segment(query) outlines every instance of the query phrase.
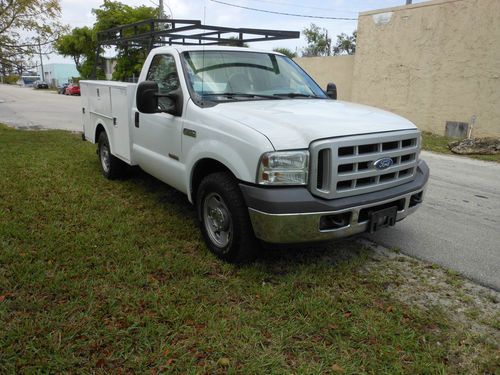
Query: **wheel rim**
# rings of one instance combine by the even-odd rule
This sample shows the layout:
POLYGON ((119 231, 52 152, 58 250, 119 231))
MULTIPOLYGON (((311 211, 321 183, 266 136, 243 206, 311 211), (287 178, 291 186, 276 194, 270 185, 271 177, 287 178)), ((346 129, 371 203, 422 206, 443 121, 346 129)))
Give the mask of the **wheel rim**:
POLYGON ((109 172, 110 166, 110 154, 109 149, 104 143, 100 148, 100 154, 101 164, 103 169, 106 173, 109 172))
POLYGON ((221 248, 226 247, 230 242, 232 238, 233 226, 231 216, 227 207, 221 196, 216 193, 210 193, 205 197, 203 207, 203 221, 207 232, 212 242, 221 248))

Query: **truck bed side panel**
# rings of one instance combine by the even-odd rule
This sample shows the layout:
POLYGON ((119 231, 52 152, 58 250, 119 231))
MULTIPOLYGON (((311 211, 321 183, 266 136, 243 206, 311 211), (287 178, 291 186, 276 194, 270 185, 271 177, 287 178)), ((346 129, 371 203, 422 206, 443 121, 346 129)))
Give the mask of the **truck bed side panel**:
POLYGON ((94 143, 98 126, 103 126, 108 136, 109 141, 112 154, 121 159, 129 164, 135 164, 132 159, 131 148, 131 125, 131 109, 134 101, 136 84, 106 81, 80 81, 82 92, 82 104, 85 108, 84 121, 84 126, 85 138, 94 143))

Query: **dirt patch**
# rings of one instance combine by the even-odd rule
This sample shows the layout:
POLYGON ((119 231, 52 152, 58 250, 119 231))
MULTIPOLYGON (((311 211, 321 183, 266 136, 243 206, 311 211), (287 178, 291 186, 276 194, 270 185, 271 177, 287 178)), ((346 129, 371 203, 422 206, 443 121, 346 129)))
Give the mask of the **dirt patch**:
POLYGON ((450 143, 449 147, 451 151, 457 154, 472 154, 491 155, 500 154, 500 139, 490 138, 473 138, 471 139, 466 139, 450 143))
POLYGON ((44 131, 49 130, 49 129, 42 127, 44 126, 38 125, 29 125, 23 126, 25 125, 21 125, 17 126, 13 126, 14 128, 18 130, 31 131, 44 131))
POLYGON ((373 261, 366 264, 363 271, 372 272, 383 272, 395 281, 386 286, 386 290, 394 298, 408 305, 431 311, 444 315, 456 332, 454 349, 450 354, 450 361, 455 362, 455 368, 459 371, 474 368, 473 363, 481 363, 482 353, 486 350, 494 350, 499 352, 500 334, 500 293, 494 290, 477 284, 459 275, 453 271, 444 269, 436 265, 412 258, 363 239, 362 244, 373 251, 372 256, 373 261))

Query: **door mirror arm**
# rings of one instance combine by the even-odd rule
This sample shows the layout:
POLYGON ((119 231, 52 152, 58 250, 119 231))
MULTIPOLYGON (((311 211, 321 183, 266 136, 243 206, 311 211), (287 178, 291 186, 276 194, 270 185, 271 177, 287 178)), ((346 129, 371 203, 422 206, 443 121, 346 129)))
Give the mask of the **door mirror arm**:
POLYGON ((171 99, 173 102, 173 108, 169 110, 158 110, 158 112, 171 114, 175 116, 181 116, 182 114, 183 97, 181 88, 180 87, 176 89, 167 94, 155 93, 156 102, 158 102, 158 99, 163 97, 171 99))
POLYGON ((159 93, 159 88, 157 83, 153 81, 144 81, 138 84, 136 95, 136 105, 139 112, 148 114, 159 113, 168 113, 177 116, 182 116, 183 96, 181 88, 179 87, 167 94, 163 94, 159 93), (171 99, 173 103, 172 109, 168 110, 158 110, 158 98, 165 97, 171 99))

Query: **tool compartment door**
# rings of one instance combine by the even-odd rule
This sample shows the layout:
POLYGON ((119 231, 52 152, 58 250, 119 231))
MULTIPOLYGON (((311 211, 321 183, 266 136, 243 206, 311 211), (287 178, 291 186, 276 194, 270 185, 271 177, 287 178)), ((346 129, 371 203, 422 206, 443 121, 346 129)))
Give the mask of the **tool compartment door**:
POLYGON ((129 99, 127 87, 112 87, 110 88, 111 104, 111 113, 113 124, 113 131, 114 155, 130 163, 131 156, 130 147, 130 126, 129 122, 130 118, 130 112, 129 99))

